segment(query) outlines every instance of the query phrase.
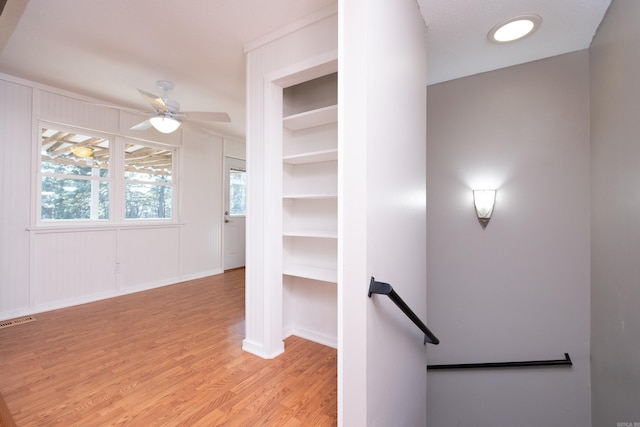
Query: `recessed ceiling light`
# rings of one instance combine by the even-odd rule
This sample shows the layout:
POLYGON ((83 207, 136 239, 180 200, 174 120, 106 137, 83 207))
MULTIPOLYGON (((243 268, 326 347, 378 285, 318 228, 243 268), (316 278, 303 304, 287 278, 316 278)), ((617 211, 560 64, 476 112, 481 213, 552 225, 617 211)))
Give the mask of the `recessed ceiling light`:
POLYGON ((489 32, 487 37, 491 42, 500 43, 505 43, 521 39, 533 33, 540 25, 542 21, 541 17, 537 15, 525 15, 511 18, 496 25, 489 32))

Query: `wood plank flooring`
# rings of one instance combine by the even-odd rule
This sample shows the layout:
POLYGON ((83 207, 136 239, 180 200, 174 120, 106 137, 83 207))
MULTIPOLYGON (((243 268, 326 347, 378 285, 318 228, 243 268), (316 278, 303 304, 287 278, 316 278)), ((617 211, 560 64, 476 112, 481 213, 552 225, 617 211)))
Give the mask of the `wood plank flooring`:
POLYGON ((244 332, 244 268, 219 275, 116 298, 35 315, 36 321, 0 329, 0 390, 17 426, 274 426, 332 426, 337 424, 337 385, 336 350, 295 337, 286 339, 284 354, 272 360, 265 360, 240 350, 244 332))
POLYGON ((0 427, 16 427, 12 416, 4 401, 4 399, 0 393, 0 427))

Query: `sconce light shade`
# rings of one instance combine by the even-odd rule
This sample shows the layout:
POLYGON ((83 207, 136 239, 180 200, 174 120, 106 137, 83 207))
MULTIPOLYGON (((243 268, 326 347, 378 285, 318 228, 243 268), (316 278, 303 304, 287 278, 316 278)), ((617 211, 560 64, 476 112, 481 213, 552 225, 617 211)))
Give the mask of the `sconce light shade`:
POLYGON ((496 190, 473 190, 474 202, 477 217, 481 225, 482 229, 485 229, 491 217, 494 208, 496 195, 496 190))
POLYGON ((151 124, 154 128, 160 132, 165 133, 171 133, 178 129, 181 123, 177 120, 171 117, 160 115, 150 118, 149 120, 151 124))

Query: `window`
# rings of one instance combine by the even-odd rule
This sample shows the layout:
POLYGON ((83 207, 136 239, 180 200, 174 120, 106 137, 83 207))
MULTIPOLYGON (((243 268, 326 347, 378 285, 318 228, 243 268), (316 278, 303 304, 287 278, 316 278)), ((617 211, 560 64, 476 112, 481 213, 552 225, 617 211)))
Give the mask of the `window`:
POLYGON ((176 148, 148 142, 142 142, 102 135, 88 131, 77 131, 56 126, 42 125, 40 135, 40 166, 39 171, 40 193, 40 221, 44 223, 79 221, 121 222, 136 219, 159 220, 173 219, 175 179, 173 175, 176 148))
POLYGON ((229 212, 230 216, 246 216, 246 171, 233 168, 229 169, 229 178, 230 188, 229 197, 230 195, 229 212))
POLYGON ((137 143, 126 143, 124 153, 125 205, 125 218, 172 218, 172 195, 173 184, 172 180, 173 160, 173 152, 165 148, 157 148, 137 143))
POLYGON ((110 159, 110 140, 104 137, 91 136, 46 128, 41 131, 40 154, 41 197, 40 202, 42 220, 108 220, 109 216, 110 175, 109 171, 110 159))

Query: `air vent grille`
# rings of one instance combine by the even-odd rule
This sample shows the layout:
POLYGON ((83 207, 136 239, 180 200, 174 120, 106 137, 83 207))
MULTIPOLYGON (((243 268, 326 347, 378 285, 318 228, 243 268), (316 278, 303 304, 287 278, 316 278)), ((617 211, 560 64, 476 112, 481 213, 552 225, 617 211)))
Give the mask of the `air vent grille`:
POLYGON ((35 320, 35 318, 31 316, 29 316, 25 317, 2 321, 0 321, 0 329, 25 323, 31 322, 35 320))

